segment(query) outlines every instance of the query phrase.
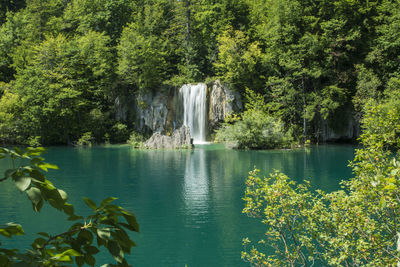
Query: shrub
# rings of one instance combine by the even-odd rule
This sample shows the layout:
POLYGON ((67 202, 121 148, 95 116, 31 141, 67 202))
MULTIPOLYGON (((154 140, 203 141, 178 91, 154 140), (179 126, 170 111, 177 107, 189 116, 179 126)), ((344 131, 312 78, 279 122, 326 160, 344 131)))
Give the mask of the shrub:
POLYGON ((140 133, 133 131, 130 135, 129 139, 128 139, 127 143, 135 148, 141 148, 143 146, 144 138, 140 133))
POLYGON ((230 116, 225 119, 225 122, 222 126, 216 133, 216 141, 231 144, 233 147, 241 149, 265 149, 289 147, 293 141, 290 132, 285 132, 284 125, 282 121, 269 115, 266 110, 262 96, 254 93, 248 90, 247 95, 248 102, 246 106, 247 110, 242 113, 241 116, 230 116))
POLYGON ((78 139, 77 144, 79 146, 92 146, 92 141, 93 143, 94 139, 91 132, 87 132, 85 133, 81 136, 82 137, 78 139))
POLYGON ((116 124, 112 126, 111 131, 111 141, 114 143, 124 143, 128 140, 129 136, 129 131, 126 125, 122 123, 118 122, 116 124))
POLYGON ((39 147, 41 146, 40 139, 41 141, 41 136, 32 136, 27 139, 26 144, 31 147, 39 147))

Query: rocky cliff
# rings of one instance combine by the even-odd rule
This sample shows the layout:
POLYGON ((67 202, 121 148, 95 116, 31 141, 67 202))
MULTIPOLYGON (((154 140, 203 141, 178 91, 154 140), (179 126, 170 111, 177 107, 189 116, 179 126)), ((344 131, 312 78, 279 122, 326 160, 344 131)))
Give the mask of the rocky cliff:
MULTIPOLYGON (((183 105, 182 101, 179 97, 179 88, 170 88, 162 91, 152 92, 148 92, 144 94, 138 94, 135 102, 136 119, 135 126, 137 130, 144 132, 149 132, 170 135, 177 129, 181 127, 183 123, 183 105)), ((231 90, 228 86, 223 84, 218 80, 206 85, 207 95, 207 109, 206 107, 208 122, 205 124, 208 125, 208 132, 211 132, 221 124, 226 116, 234 111, 240 111, 242 107, 240 94, 231 90)), ((192 85, 185 85, 186 87, 192 85)))
POLYGON ((215 129, 219 127, 221 122, 223 122, 225 117, 233 112, 242 110, 242 106, 241 97, 239 93, 233 91, 226 85, 217 80, 209 85, 210 90, 209 95, 209 112, 208 110, 209 124, 210 132, 215 129))

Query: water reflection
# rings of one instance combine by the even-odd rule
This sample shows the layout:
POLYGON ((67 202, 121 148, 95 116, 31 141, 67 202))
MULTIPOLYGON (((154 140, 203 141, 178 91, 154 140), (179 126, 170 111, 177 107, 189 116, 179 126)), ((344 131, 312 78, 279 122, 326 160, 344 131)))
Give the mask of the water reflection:
POLYGON ((198 150, 187 154, 186 162, 185 166, 184 183, 183 198, 185 202, 185 206, 186 212, 188 216, 195 216, 209 212, 208 211, 209 185, 209 177, 207 173, 208 166, 206 160, 206 150, 198 150))

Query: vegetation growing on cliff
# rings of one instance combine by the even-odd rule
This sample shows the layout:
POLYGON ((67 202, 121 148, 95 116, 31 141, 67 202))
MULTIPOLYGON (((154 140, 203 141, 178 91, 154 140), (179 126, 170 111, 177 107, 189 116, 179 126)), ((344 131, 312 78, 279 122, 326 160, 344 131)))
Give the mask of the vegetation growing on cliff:
POLYGON ((319 140, 322 119, 335 129, 343 128, 346 122, 342 115, 359 108, 367 97, 380 95, 389 84, 399 78, 399 62, 400 37, 398 33, 400 5, 398 0, 369 1, 261 0, 221 0, 217 1, 201 0, 142 0, 138 1, 120 0, 28 0, 17 0, 0 3, 0 143, 25 143, 33 139, 42 144, 70 143, 79 139, 84 133, 91 132, 97 143, 115 138, 110 130, 118 121, 126 125, 129 133, 133 128, 133 120, 128 117, 116 119, 120 101, 140 91, 159 90, 166 86, 219 78, 227 82, 230 86, 243 93, 249 88, 263 95, 270 115, 283 122, 285 128, 292 128, 296 137, 302 135, 319 140))

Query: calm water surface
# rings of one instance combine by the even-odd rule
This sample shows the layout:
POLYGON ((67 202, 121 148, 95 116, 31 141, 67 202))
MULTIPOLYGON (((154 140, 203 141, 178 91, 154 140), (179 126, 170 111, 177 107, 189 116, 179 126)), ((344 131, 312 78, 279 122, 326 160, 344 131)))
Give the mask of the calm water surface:
MULTIPOLYGON (((87 196, 98 202, 107 196, 118 197, 117 203, 134 212, 137 216, 141 228, 139 234, 134 234, 133 238, 137 245, 133 250, 133 254, 127 256, 133 266, 217 266, 247 266, 240 258, 242 238, 247 237, 254 240, 262 237, 264 226, 256 219, 248 218, 241 213, 244 205, 243 198, 247 173, 256 166, 265 176, 274 169, 280 170, 299 182, 307 178, 315 188, 331 191, 339 188, 339 180, 352 177, 351 169, 346 166, 353 157, 354 147, 326 145, 307 149, 267 151, 245 151, 227 150, 218 145, 203 145, 192 151, 162 151, 134 150, 127 146, 96 147, 88 149, 81 149, 61 147, 49 148, 45 157, 47 162, 58 164, 61 170, 49 172, 49 177, 56 185, 69 193, 69 202, 75 205, 78 214, 88 214, 88 210, 82 205, 81 196, 87 196)), ((26 197, 6 182, 0 191, 0 205, 1 223, 11 221, 21 223, 27 233, 45 231, 58 234, 66 229, 65 216, 45 205, 41 214, 34 214, 26 197)), ((1 240, 6 247, 27 248, 35 235, 29 234, 10 240, 1 240)), ((96 267, 106 262, 104 256, 100 255, 96 267)), ((0 162, 0 170, 2 174, 6 167, 4 162, 0 162)))

